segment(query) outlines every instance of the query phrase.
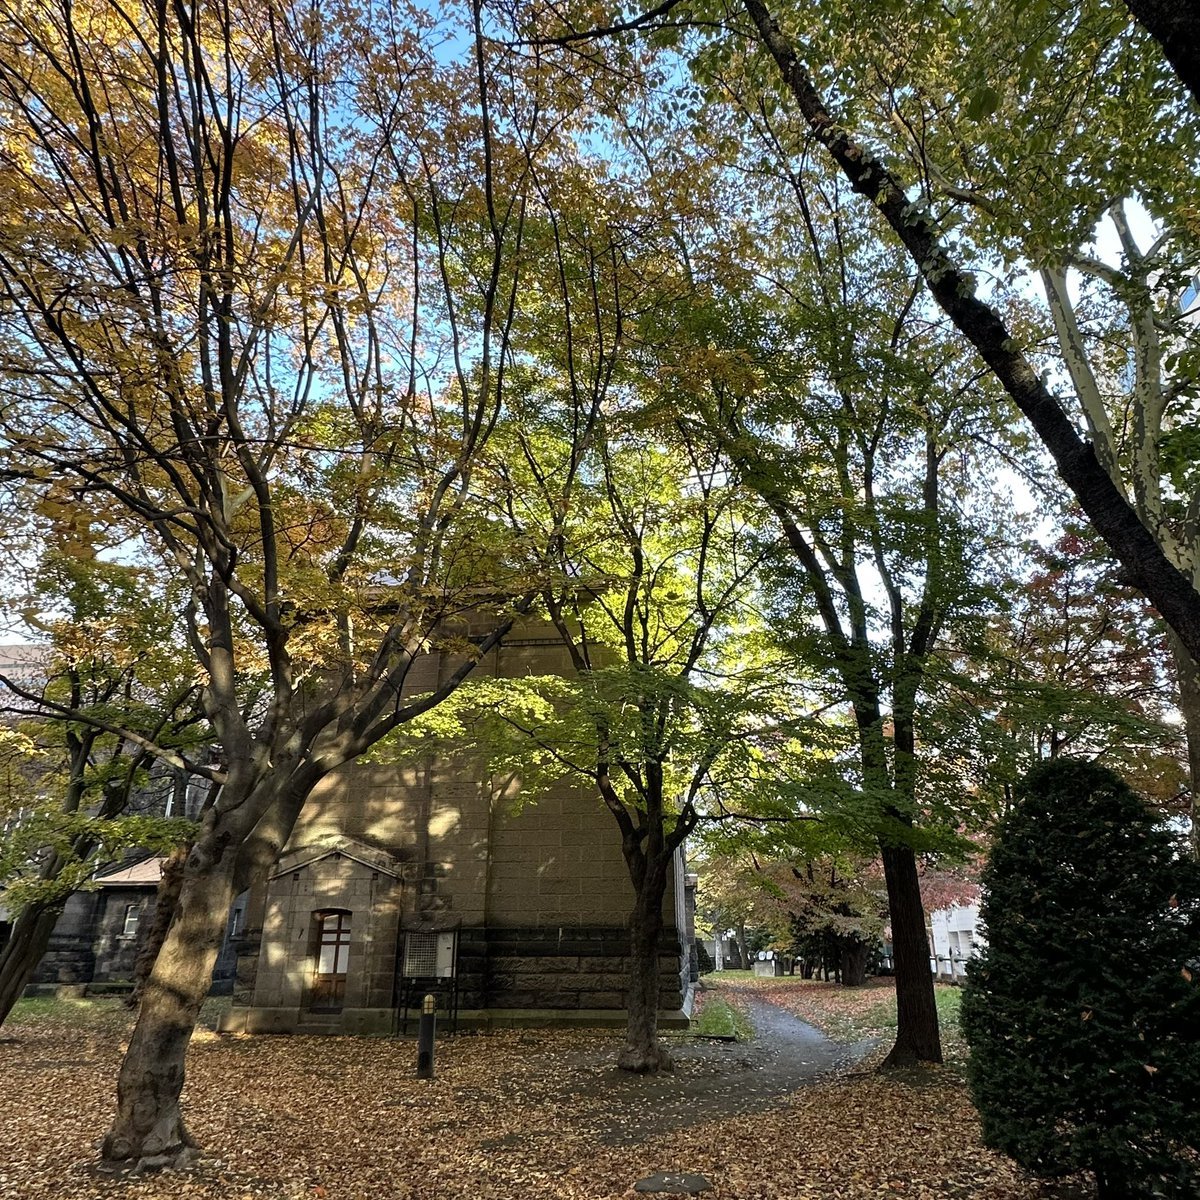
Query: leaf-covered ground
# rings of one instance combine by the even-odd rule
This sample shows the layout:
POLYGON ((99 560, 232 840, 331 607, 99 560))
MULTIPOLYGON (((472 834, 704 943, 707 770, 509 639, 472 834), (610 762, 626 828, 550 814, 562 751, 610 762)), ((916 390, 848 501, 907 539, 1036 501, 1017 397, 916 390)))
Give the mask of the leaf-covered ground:
MULTIPOLYGON (((185 1102, 191 1128, 209 1153, 198 1168, 185 1174, 119 1181, 96 1178, 88 1169, 108 1117, 127 1016, 114 1006, 48 1004, 24 1008, 0 1036, 0 1197, 24 1200, 271 1197, 277 1200, 592 1200, 629 1195, 633 1182, 655 1171, 694 1171, 714 1181, 714 1200, 863 1200, 885 1196, 1009 1200, 1040 1196, 1038 1186, 979 1144, 976 1120, 956 1073, 934 1069, 900 1082, 857 1069, 806 1087, 764 1112, 715 1118, 638 1140, 640 1127, 653 1128, 652 1095, 616 1077, 610 1065, 617 1035, 598 1032, 511 1032, 440 1041, 436 1081, 415 1080, 412 1042, 298 1037, 220 1038, 202 1030, 192 1045, 185 1102)), ((691 1073, 710 1069, 701 1057, 684 1061, 669 1087, 686 1099, 691 1073)), ((850 1001, 832 989, 825 1016, 850 1001)))

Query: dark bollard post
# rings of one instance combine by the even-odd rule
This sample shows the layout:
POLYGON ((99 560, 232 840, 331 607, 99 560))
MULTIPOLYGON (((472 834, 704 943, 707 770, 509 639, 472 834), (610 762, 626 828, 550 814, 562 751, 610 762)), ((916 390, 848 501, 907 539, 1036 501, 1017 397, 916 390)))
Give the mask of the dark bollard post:
POLYGON ((436 1016, 435 1011, 436 1003, 434 995, 425 995, 423 1003, 422 1012, 419 1020, 417 1074, 418 1078, 429 1079, 434 1078, 434 1055, 436 1016))

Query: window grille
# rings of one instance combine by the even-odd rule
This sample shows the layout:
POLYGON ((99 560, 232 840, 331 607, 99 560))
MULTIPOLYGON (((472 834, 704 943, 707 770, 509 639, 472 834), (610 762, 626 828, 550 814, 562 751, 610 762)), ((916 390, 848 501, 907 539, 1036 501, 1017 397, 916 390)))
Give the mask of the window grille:
POLYGON ((404 965, 404 975, 408 977, 433 977, 437 974, 438 938, 436 933, 408 933, 405 940, 404 965))
POLYGON ((455 977, 455 949, 456 935, 452 932, 434 932, 420 933, 406 933, 402 975, 409 978, 436 978, 449 979, 455 977))

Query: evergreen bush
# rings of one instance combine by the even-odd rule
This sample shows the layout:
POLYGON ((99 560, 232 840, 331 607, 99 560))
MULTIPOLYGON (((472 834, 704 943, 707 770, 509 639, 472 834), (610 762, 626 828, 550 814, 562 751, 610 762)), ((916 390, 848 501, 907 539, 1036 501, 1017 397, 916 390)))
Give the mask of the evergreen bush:
POLYGON ((971 1050, 969 1076, 986 1143, 1039 1175, 1054 1177, 1083 1170, 1094 1171, 1100 1197, 1200 1197, 1200 869, 1119 776, 1092 763, 1058 758, 1032 769, 1018 789, 1016 804, 1001 826, 982 879, 987 945, 969 968, 960 1019, 971 1050))

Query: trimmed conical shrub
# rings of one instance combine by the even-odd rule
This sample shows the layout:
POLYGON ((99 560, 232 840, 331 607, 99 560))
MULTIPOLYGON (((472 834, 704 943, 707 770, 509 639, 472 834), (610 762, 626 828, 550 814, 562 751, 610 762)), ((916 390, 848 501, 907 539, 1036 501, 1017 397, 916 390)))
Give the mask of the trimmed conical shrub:
POLYGON ((1018 789, 1016 805, 1002 823, 982 879, 987 946, 969 968, 961 1022, 971 1049, 969 1075, 985 1142, 1039 1175, 1054 1177, 1084 1170, 1094 1172, 1101 1197, 1200 1198, 1200 870, 1119 776, 1092 763, 1060 758, 1032 769, 1018 789))

